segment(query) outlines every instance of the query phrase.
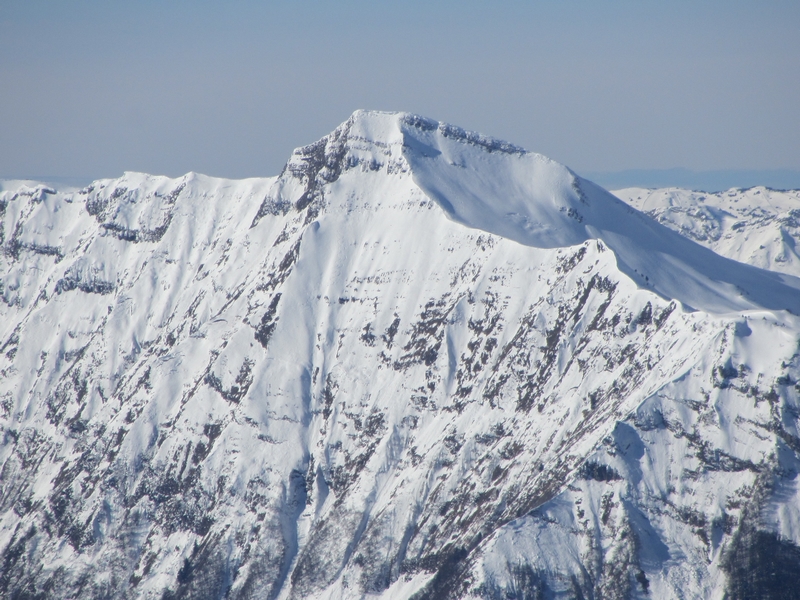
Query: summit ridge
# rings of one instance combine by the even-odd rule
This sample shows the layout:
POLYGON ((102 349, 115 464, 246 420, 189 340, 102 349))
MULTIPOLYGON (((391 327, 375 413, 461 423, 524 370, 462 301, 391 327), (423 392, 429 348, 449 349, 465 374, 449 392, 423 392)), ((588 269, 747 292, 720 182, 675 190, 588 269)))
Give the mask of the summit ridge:
POLYGON ((548 158, 501 141, 412 114, 357 111, 345 123, 317 143, 296 150, 255 218, 281 207, 300 206, 319 198, 320 186, 334 183, 345 171, 380 171, 389 174, 410 174, 415 184, 446 213, 451 220, 534 247, 551 248, 580 244, 590 239, 600 239, 616 253, 620 268, 640 284, 688 306, 714 312, 727 312, 760 306, 800 313, 800 280, 795 277, 764 272, 709 252, 635 210, 628 204, 548 158))

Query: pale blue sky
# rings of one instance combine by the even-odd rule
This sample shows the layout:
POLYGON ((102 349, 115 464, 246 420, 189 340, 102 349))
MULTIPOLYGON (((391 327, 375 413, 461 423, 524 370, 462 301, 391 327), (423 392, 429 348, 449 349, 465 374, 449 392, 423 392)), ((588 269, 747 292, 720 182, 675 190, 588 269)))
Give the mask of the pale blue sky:
POLYGON ((368 2, 359 0, 270 2, 182 0, 74 1, 0 0, 0 176, 111 177, 130 169, 176 176, 191 170, 220 176, 239 177, 277 174, 293 148, 321 138, 358 108, 413 111, 511 141, 585 172, 683 167, 695 170, 750 169, 800 169, 800 1, 607 1, 493 2, 472 0, 368 2))

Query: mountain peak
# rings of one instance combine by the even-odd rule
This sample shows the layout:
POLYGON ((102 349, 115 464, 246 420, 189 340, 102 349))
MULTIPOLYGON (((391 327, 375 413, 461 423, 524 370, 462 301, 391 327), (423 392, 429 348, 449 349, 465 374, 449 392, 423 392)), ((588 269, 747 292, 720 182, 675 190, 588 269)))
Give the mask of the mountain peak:
POLYGON ((315 143, 296 149, 293 155, 303 155, 320 144, 341 142, 347 140, 364 143, 372 143, 382 147, 398 144, 410 148, 420 149, 420 144, 429 145, 432 138, 443 138, 480 148, 486 151, 521 155, 527 153, 525 149, 505 141, 461 128, 457 126, 412 113, 358 109, 331 133, 315 143))
POLYGON ((305 222, 313 222, 323 210, 350 213, 352 198, 370 189, 363 202, 380 211, 374 190, 378 185, 394 196, 408 195, 412 187, 438 206, 449 220, 532 247, 557 248, 577 245, 591 239, 601 239, 616 255, 619 268, 640 286, 693 308, 720 313, 756 308, 785 309, 800 314, 800 280, 750 267, 716 255, 656 222, 555 161, 506 142, 414 114, 358 110, 330 134, 312 144, 296 149, 254 218, 253 227, 266 215, 308 210, 305 222), (353 190, 347 193, 331 193, 334 186, 353 190))

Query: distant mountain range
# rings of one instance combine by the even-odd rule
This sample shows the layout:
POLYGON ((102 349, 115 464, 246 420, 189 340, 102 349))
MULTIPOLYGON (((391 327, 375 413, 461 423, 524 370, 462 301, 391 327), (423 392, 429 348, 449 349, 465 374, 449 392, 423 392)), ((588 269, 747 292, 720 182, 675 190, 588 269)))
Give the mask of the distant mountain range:
POLYGON ((793 190, 800 189, 800 171, 785 169, 763 170, 724 170, 694 171, 683 168, 674 168, 670 169, 634 169, 611 172, 587 172, 583 175, 607 189, 615 189, 631 187, 652 188, 674 187, 709 192, 719 192, 734 188, 747 188, 762 186, 778 190, 793 190))
POLYGON ((800 277, 800 190, 780 191, 758 186, 751 188, 715 193, 696 192, 679 188, 651 189, 631 188, 614 191, 615 195, 668 227, 724 256, 765 269, 781 272, 800 277))
POLYGON ((72 191, 34 182, 3 182, 0 198, 0 598, 244 598, 755 599, 800 597, 800 306, 798 194, 759 189, 710 196, 678 190, 618 190, 618 197, 552 160, 502 141, 412 114, 359 111, 329 135, 294 152, 279 176, 233 181, 191 173, 175 179, 131 172, 72 191))

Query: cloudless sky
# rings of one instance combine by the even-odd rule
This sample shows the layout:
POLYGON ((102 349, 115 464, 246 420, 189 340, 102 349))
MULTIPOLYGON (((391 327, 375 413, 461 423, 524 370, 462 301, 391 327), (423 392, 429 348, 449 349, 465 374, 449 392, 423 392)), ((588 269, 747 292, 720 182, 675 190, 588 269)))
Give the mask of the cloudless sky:
POLYGON ((800 2, 796 0, 589 1, 365 0, 220 1, 200 0, 0 0, 0 177, 113 177, 129 169, 176 176, 191 170, 226 177, 277 175, 293 148, 312 142, 332 130, 358 108, 411 111, 498 137, 548 155, 580 172, 683 167, 691 169, 800 169, 800 2))

